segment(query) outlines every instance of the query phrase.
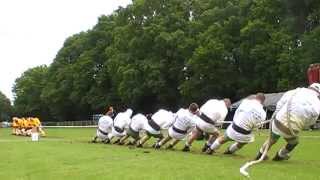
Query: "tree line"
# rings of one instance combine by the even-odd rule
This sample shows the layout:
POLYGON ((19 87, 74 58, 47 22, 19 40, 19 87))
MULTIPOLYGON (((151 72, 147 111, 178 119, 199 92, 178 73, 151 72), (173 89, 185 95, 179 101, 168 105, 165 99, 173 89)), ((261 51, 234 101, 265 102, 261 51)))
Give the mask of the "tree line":
POLYGON ((1 91, 0 94, 0 121, 6 121, 10 120, 11 115, 13 114, 13 109, 10 101, 1 91))
POLYGON ((16 115, 29 115, 37 116, 46 121, 82 120, 87 119, 90 114, 101 113, 108 105, 112 105, 119 110, 126 107, 130 107, 140 112, 153 112, 160 107, 174 110, 191 102, 203 103, 206 99, 228 97, 234 101, 257 91, 268 92, 277 92, 300 86, 305 86, 307 82, 306 71, 310 63, 319 62, 320 54, 320 1, 316 0, 198 0, 133 0, 132 4, 124 8, 120 7, 110 15, 99 17, 97 24, 90 30, 76 34, 66 39, 64 45, 58 52, 52 64, 29 69, 16 79, 13 89, 15 95, 14 104, 14 111, 16 115))

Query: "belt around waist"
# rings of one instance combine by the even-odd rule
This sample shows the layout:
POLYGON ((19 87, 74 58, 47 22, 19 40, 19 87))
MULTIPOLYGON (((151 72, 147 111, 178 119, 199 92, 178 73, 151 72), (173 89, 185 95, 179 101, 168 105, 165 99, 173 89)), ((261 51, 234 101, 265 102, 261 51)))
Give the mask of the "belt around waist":
POLYGON ((232 128, 239 133, 246 135, 250 134, 252 132, 247 130, 246 130, 238 126, 234 123, 232 123, 232 128))
POLYGON ((215 125, 215 122, 210 118, 203 113, 202 112, 199 116, 202 120, 210 124, 215 125))
POLYGON ((159 131, 161 130, 159 129, 161 129, 159 125, 155 122, 154 121, 153 119, 148 119, 148 123, 154 130, 159 131))
POLYGON ((182 130, 177 128, 174 126, 172 126, 172 129, 176 132, 181 134, 185 134, 188 132, 186 130, 182 130))
POLYGON ((148 119, 148 123, 154 130, 159 131, 160 131, 161 128, 160 127, 157 123, 155 123, 153 119, 148 119))
POLYGON ((104 135, 108 135, 108 133, 104 131, 99 128, 98 127, 98 131, 104 135))
POLYGON ((114 126, 114 129, 119 133, 123 133, 124 131, 124 129, 116 126, 114 126))

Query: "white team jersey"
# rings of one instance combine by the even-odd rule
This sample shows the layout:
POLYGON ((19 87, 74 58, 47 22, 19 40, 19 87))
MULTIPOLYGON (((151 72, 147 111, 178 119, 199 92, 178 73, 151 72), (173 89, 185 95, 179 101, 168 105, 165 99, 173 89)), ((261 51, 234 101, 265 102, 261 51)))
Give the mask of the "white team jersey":
POLYGON ((263 106, 258 100, 254 99, 244 99, 239 106, 236 111, 234 116, 233 121, 236 125, 248 131, 250 131, 260 125, 266 118, 266 113, 263 108, 263 106))
POLYGON ((180 130, 184 131, 188 131, 188 132, 193 129, 196 126, 195 121, 196 123, 196 118, 197 116, 191 113, 189 110, 181 108, 176 113, 175 122, 174 120, 173 126, 180 130))
POLYGON ((173 123, 175 119, 175 115, 171 111, 163 110, 165 109, 161 109, 159 110, 155 113, 153 114, 151 118, 152 118, 155 123, 160 126, 161 129, 168 129, 173 123))
POLYGON ((145 115, 139 113, 139 114, 134 115, 131 120, 130 125, 131 128, 135 131, 139 132, 141 130, 145 129, 145 127, 148 122, 148 121, 145 115))
POLYGON ((277 113, 292 95, 296 93, 294 92, 298 92, 296 91, 300 89, 301 88, 295 88, 297 89, 287 91, 287 92, 283 94, 283 95, 277 103, 275 112, 277 113))
POLYGON ((122 128, 128 128, 129 124, 131 120, 132 111, 128 111, 128 109, 126 112, 122 112, 118 113, 114 120, 114 125, 112 126, 117 127, 124 129, 122 128))
POLYGON ((278 112, 276 115, 276 119, 284 125, 290 129, 297 131, 301 131, 306 127, 310 126, 314 124, 318 118, 320 113, 320 101, 318 97, 318 93, 310 89, 306 88, 298 88, 291 91, 286 92, 283 96, 279 101, 277 105, 278 112))
POLYGON ((212 120, 215 122, 224 121, 225 117, 227 116, 228 110, 226 105, 224 101, 222 100, 210 99, 212 100, 208 100, 205 104, 201 106, 200 111, 200 112, 205 114, 207 116, 212 120))
POLYGON ((100 118, 98 124, 98 128, 104 132, 110 133, 112 129, 113 123, 113 121, 111 117, 106 115, 105 115, 101 117, 100 118))

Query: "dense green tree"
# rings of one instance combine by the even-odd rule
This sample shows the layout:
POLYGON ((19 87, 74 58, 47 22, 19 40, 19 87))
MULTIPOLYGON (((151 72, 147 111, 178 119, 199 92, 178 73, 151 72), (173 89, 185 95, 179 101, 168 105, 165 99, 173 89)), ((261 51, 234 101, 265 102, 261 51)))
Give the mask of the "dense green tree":
POLYGON ((317 62, 320 57, 319 41, 320 33, 320 1, 316 0, 205 0, 200 1, 192 0, 133 0, 133 3, 125 8, 120 7, 110 15, 100 17, 97 24, 90 30, 76 34, 68 38, 52 63, 48 68, 39 67, 26 71, 21 77, 17 79, 14 91, 16 95, 14 106, 20 114, 36 114, 50 120, 80 120, 87 119, 91 114, 103 112, 108 105, 112 105, 119 111, 128 106, 139 112, 153 112, 159 108, 167 108, 173 110, 194 101, 200 104, 210 98, 218 98, 229 97, 234 100, 258 91, 269 92, 283 91, 294 87, 306 85, 306 70, 309 64, 317 62))
POLYGON ((47 72, 48 68, 44 65, 29 69, 22 74, 21 77, 17 78, 14 85, 13 90, 14 96, 15 94, 14 104, 16 115, 21 116, 35 116, 40 118, 43 120, 50 120, 50 115, 48 112, 48 106, 41 98, 41 94, 46 83, 47 76, 47 72))
POLYGON ((10 118, 13 112, 13 111, 10 100, 1 92, 0 93, 0 121, 10 121, 10 118))

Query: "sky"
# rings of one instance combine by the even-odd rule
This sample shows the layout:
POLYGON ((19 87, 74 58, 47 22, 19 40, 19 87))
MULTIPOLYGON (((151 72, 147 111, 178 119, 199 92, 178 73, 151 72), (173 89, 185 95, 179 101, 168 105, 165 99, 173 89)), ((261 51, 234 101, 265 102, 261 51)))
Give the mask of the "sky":
POLYGON ((53 61, 57 53, 62 47, 65 40, 72 35, 84 31, 91 29, 97 22, 99 16, 104 15, 109 15, 120 6, 124 7, 133 2, 130 0, 0 0, 0 91, 6 95, 9 99, 13 100, 12 89, 15 79, 21 76, 23 72, 30 68, 45 64, 50 65, 53 61))

